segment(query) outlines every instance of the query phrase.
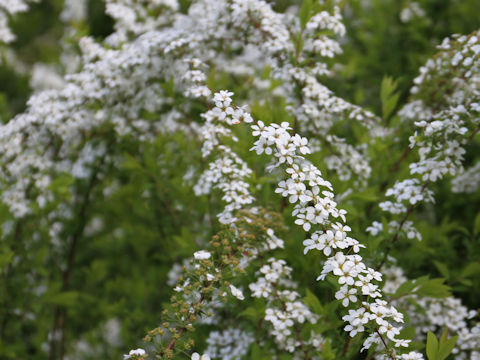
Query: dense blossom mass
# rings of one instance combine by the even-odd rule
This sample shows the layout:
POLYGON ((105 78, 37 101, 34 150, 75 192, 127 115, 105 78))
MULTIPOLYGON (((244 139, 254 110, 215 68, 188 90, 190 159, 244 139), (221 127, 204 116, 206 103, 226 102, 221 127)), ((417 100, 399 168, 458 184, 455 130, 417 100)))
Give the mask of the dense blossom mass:
MULTIPOLYGON (((0 125, 0 166, 1 234, 0 273, 5 289, 0 312, 0 346, 46 315, 51 323, 44 336, 27 336, 31 353, 51 359, 101 358, 103 349, 89 344, 92 338, 104 338, 109 347, 121 349, 124 360, 171 359, 211 360, 270 359, 425 359, 480 359, 480 327, 478 310, 469 309, 462 300, 475 288, 471 279, 480 270, 478 259, 457 270, 445 265, 443 253, 430 264, 413 264, 404 253, 434 257, 433 238, 439 238, 453 252, 474 258, 480 227, 480 217, 462 222, 453 212, 472 208, 464 194, 475 197, 479 188, 478 134, 480 127, 480 32, 450 36, 438 46, 436 55, 422 66, 402 107, 392 81, 387 78, 381 86, 382 115, 346 100, 332 91, 342 69, 335 59, 349 43, 343 17, 353 10, 341 1, 306 0, 283 7, 264 0, 105 0, 105 12, 114 22, 112 32, 102 41, 80 34, 88 15, 88 2, 66 0, 60 15, 73 37, 62 46, 62 69, 37 63, 30 79, 33 91, 25 111, 0 125), (120 301, 106 305, 106 314, 130 312, 123 293, 138 291, 139 297, 150 296, 148 286, 154 287, 152 303, 142 300, 150 332, 136 334, 137 343, 121 343, 118 317, 113 317, 96 330, 81 330, 76 340, 67 332, 77 314, 94 305, 94 297, 75 290, 73 283, 91 277, 100 284, 112 272, 116 281, 107 287, 120 301), (154 263, 170 269, 161 281, 156 269, 123 264, 123 256, 137 265, 153 254, 154 263), (130 253, 116 254, 119 269, 99 257, 122 243, 130 253), (141 273, 142 282, 122 283, 122 274, 141 273), (132 255, 153 237, 155 246, 136 258, 132 255), (19 282, 24 286, 16 295, 18 306, 8 297, 19 282), (35 267, 40 264, 54 268, 53 274, 35 267), (36 303, 52 306, 43 315, 36 303), (23 325, 9 333, 9 325, 16 322, 23 325), (92 270, 76 271, 79 262, 92 270), (77 36, 75 49, 67 45, 77 36), (107 241, 104 249, 94 239, 107 241)), ((16 39, 8 24, 14 14, 28 11, 28 0, 0 0, 0 41, 8 44, 16 39)), ((427 17, 419 2, 409 2, 397 16, 405 24, 427 17)), ((123 331, 134 331, 133 320, 123 331)))

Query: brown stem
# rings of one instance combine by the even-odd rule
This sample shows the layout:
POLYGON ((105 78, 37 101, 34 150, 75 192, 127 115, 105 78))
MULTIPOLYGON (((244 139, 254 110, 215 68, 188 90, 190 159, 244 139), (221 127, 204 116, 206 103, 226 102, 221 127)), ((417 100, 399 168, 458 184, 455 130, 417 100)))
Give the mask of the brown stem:
MULTIPOLYGON (((178 338, 174 337, 173 337, 167 347, 166 350, 171 350, 173 349, 178 338)), ((202 292, 201 297, 197 303, 197 305, 202 304, 205 298, 205 294, 203 293, 202 292)), ((197 315, 199 313, 197 312, 192 315, 189 315, 185 321, 187 323, 191 321, 193 315, 197 315)), ((177 334, 178 336, 182 336, 180 335, 187 330, 184 326, 183 328, 181 328, 177 334)), ((163 353, 160 354, 163 355, 163 353)))
POLYGON ((395 360, 395 357, 385 341, 383 337, 379 332, 378 329, 374 331, 379 335, 379 336, 387 352, 390 359, 395 360))
MULTIPOLYGON (((5 313, 3 318, 1 324, 0 336, 1 342, 4 342, 6 338, 6 333, 7 333, 6 329, 8 324, 9 316, 8 308, 9 306, 8 295, 5 299, 3 306, 5 313)), ((8 278, 10 277, 12 270, 12 262, 10 262, 7 267, 4 278, 4 294, 9 294, 8 283, 8 278)), ((15 229, 14 236, 14 245, 20 241, 21 231, 22 227, 20 222, 17 222, 15 229)), ((13 252, 13 247, 12 250, 13 252)))
MULTIPOLYGON (((5 300, 4 305, 5 314, 3 318, 1 323, 0 336, 1 342, 5 342, 7 332, 6 330, 8 323, 9 317, 8 309, 9 303, 8 296, 5 300)), ((23 225, 21 221, 18 221, 15 227, 13 238, 13 244, 11 249, 12 253, 15 253, 16 248, 20 242, 21 238, 23 225)), ((4 286, 5 294, 9 294, 8 285, 8 279, 12 274, 13 268, 13 264, 11 260, 7 267, 4 278, 5 282, 4 286)), ((27 188, 25 192, 25 197, 28 198, 33 185, 31 183, 27 188)))
MULTIPOLYGON (((406 213, 402 219, 398 227, 396 232, 393 237, 392 240, 387 248, 381 261, 377 267, 376 266, 376 271, 380 271, 380 270, 385 263, 387 259, 389 254, 393 248, 394 244, 397 242, 401 231, 405 223, 410 215, 413 211, 415 207, 415 204, 411 204, 406 213)), ((422 187, 421 192, 422 193, 424 192, 429 182, 425 182, 422 187)))
MULTIPOLYGON (((65 291, 68 289, 75 260, 79 241, 83 234, 87 221, 87 211, 90 204, 90 196, 95 186, 98 179, 98 175, 105 161, 108 150, 112 144, 110 144, 107 148, 105 155, 101 158, 89 181, 87 189, 83 196, 80 209, 76 217, 79 221, 79 223, 72 235, 70 243, 66 269, 62 274, 62 281, 61 292, 65 291)), ((50 350, 49 359, 54 360, 56 357, 56 334, 59 328, 61 329, 60 344, 60 355, 59 359, 63 359, 65 350, 66 327, 67 311, 59 305, 55 310, 54 320, 52 332, 52 337, 50 343, 50 350)))
POLYGON ((476 128, 469 137, 469 141, 471 141, 474 137, 480 130, 480 126, 476 128))
MULTIPOLYGON (((382 194, 385 193, 386 189, 389 184, 389 180, 393 179, 393 175, 397 172, 402 162, 404 161, 411 150, 410 146, 406 146, 401 156, 391 168, 389 171, 389 179, 385 181, 384 181, 380 187, 380 191, 382 194)), ((367 218, 370 216, 371 212, 376 204, 372 202, 368 207, 366 211, 367 218)))
MULTIPOLYGON (((390 170, 389 173, 391 175, 395 174, 398 170, 401 164, 405 159, 410 152, 412 148, 410 146, 406 146, 401 156, 390 170)), ((381 190, 381 192, 384 192, 388 183, 387 181, 386 183, 382 185, 381 190)))
POLYGON ((345 343, 341 357, 342 359, 345 358, 346 353, 347 354, 349 346, 351 341, 351 337, 349 336, 348 335, 347 341, 345 343))
MULTIPOLYGON (((201 310, 199 305, 200 305, 204 302, 206 293, 202 291, 200 299, 194 304, 190 307, 196 309, 193 313, 188 316, 184 322, 187 323, 191 322, 193 318, 199 314, 201 310)), ((162 357, 166 355, 165 352, 169 351, 174 349, 176 342, 180 337, 187 329, 186 327, 182 327, 178 332, 176 337, 172 337, 170 341, 165 350, 159 353, 159 356, 162 357)), ((225 254, 229 258, 238 255, 238 250, 235 250, 230 253, 225 254)), ((220 272, 228 265, 222 264, 217 268, 220 272)), ((208 282, 204 284, 204 288, 208 288, 213 282, 208 282)), ((241 243, 238 244, 241 245, 241 243)))

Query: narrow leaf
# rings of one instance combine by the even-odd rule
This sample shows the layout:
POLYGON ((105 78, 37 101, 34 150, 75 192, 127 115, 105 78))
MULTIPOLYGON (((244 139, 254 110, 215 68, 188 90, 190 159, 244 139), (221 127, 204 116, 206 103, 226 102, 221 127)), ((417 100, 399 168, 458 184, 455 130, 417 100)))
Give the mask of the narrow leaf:
POLYGON ((436 337, 432 332, 428 332, 427 336, 426 353, 429 360, 439 360, 437 359, 438 349, 438 341, 436 337))
POLYGON ((474 226, 474 235, 476 235, 480 233, 480 213, 478 214, 477 215, 475 219, 474 226))
POLYGON ((441 338, 440 336, 439 347, 440 347, 447 341, 448 337, 448 328, 445 328, 443 332, 442 333, 441 338))
POLYGON ((457 341, 458 337, 459 336, 454 336, 446 341, 443 345, 441 345, 438 351, 438 353, 437 360, 443 360, 447 358, 448 356, 452 351, 457 341))
POLYGON ((450 277, 449 272, 449 271, 446 265, 437 261, 434 261, 434 264, 435 266, 443 277, 448 278, 450 277))
POLYGON ((303 0, 303 1, 302 5, 300 9, 299 16, 301 28, 303 30, 310 19, 311 17, 312 12, 313 4, 312 0, 303 0))
POLYGON ((479 274, 480 272, 480 263, 478 262, 473 262, 469 264, 462 270, 461 277, 465 277, 464 278, 479 274))

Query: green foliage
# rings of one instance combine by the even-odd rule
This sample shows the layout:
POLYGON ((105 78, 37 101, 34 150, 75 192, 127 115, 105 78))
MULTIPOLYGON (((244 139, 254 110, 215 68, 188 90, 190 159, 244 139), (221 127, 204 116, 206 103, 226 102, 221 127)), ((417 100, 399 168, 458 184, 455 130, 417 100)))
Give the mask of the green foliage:
POLYGON ((399 298, 405 296, 409 294, 416 294, 427 297, 438 298, 443 298, 447 297, 451 295, 450 290, 450 286, 444 285, 445 279, 440 278, 438 279, 429 279, 427 275, 422 277, 414 280, 409 280, 403 283, 396 291, 392 296, 394 298, 399 298))
POLYGON ((302 5, 299 12, 300 24, 302 30, 303 30, 310 19, 312 15, 313 7, 313 0, 303 0, 302 5))
POLYGON ((431 331, 427 335, 427 340, 426 351, 428 360, 442 360, 446 359, 453 349, 458 338, 458 336, 450 337, 452 338, 447 339, 448 335, 448 331, 445 329, 441 336, 440 340, 437 339, 435 335, 431 331))
POLYGON ((390 116, 393 112, 397 106, 400 94, 396 92, 398 86, 396 81, 389 77, 384 77, 382 81, 381 88, 380 96, 382 104, 382 110, 383 118, 385 121, 389 119, 390 116))

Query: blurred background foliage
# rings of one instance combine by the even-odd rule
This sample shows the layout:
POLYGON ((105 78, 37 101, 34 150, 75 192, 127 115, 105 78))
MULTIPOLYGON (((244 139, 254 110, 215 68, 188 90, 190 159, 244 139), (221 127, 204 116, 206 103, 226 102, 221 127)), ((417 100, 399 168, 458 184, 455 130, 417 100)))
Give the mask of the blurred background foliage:
MULTIPOLYGON (((334 60, 338 66, 339 76, 327 82, 341 96, 356 103, 380 111, 379 88, 385 74, 398 80, 402 99, 406 99, 412 80, 418 72, 418 68, 435 53, 435 48, 443 38, 455 33, 467 34, 479 28, 478 8, 480 8, 480 0, 419 0, 414 2, 409 0, 344 0, 344 16, 347 29, 347 36, 344 40, 344 54, 334 60), (401 13, 413 3, 418 4, 422 10, 422 14, 412 14, 410 18, 402 20, 401 13)), ((65 23, 60 20, 63 4, 63 0, 45 0, 37 4, 32 4, 30 11, 20 14, 11 20, 11 25, 18 38, 11 46, 27 68, 37 62, 52 63, 57 62, 61 52, 60 41, 65 33, 65 23)), ((28 75, 16 73, 12 67, 3 62, 0 66, 0 111, 3 121, 24 109, 26 100, 31 90, 28 84, 28 75)), ((88 0, 88 16, 85 24, 75 24, 82 35, 89 35, 99 40, 109 35, 113 29, 113 20, 104 14, 104 2, 100 0, 88 0)), ((282 11, 293 5, 298 5, 301 0, 270 0, 276 10, 282 11)), ((180 0, 182 11, 188 9, 190 0, 180 0)))
POLYGON ((104 13, 105 3, 101 0, 87 0, 87 12, 88 16, 85 23, 68 24, 61 20, 61 15, 63 8, 63 0, 45 0, 38 3, 31 3, 28 12, 18 14, 10 20, 10 25, 17 38, 8 48, 0 44, 0 119, 4 122, 25 109, 27 100, 32 90, 29 84, 29 72, 34 64, 38 62, 49 64, 58 64, 62 49, 62 42, 69 39, 61 40, 68 36, 70 28, 66 25, 73 25, 78 32, 77 36, 88 35, 101 40, 110 34, 113 30, 113 20, 104 13), (13 59, 9 54, 14 54, 13 59))
MULTIPOLYGON (((218 229, 212 219, 219 210, 210 199, 196 199, 190 187, 184 186, 190 164, 202 163, 197 147, 180 134, 174 139, 160 138, 152 145, 123 142, 121 147, 113 147, 127 160, 116 168, 99 174, 101 185, 96 187, 87 209, 77 209, 89 224, 90 232, 84 235, 69 290, 60 292, 61 271, 42 270, 55 255, 47 242, 35 242, 27 251, 31 267, 39 269, 38 278, 49 276, 48 282, 39 290, 41 301, 33 303, 14 290, 28 286, 36 280, 18 278, 3 291, 7 301, 27 310, 21 318, 9 315, 9 334, 1 333, 0 359, 41 359, 45 350, 45 338, 52 325, 53 312, 59 307, 68 309, 69 349, 75 348, 83 359, 117 359, 144 334, 158 324, 163 303, 168 302, 171 287, 166 285, 169 269, 203 245, 218 229), (105 202, 103 193, 113 190, 115 195, 105 202), (28 320, 28 313, 36 315, 35 319, 28 320), (93 349, 88 340, 99 345, 93 349), (96 228, 95 221, 103 225, 96 228), (194 227, 206 223, 210 226, 194 227)), ((424 13, 404 14, 413 2, 404 0, 345 0, 344 13, 347 35, 343 42, 344 54, 334 60, 335 76, 324 81, 340 96, 381 114, 381 83, 386 75, 396 79, 400 96, 399 107, 406 102, 409 90, 420 66, 435 53, 435 46, 452 33, 467 34, 480 27, 480 0, 417 0, 424 13)), ((478 239, 480 228, 478 215, 479 193, 472 196, 451 194, 446 181, 436 186, 437 214, 444 212, 450 216, 432 220, 424 210, 424 242, 401 241, 393 254, 412 279, 425 274, 445 278, 469 308, 478 306, 480 264, 478 239)), ((15 61, 5 61, 7 48, 1 49, 0 80, 0 118, 4 122, 25 109, 27 100, 32 91, 29 82, 29 70, 36 63, 57 64, 68 27, 59 17, 63 6, 63 0, 44 0, 10 21, 17 38, 10 48, 16 55, 15 61)), ((300 231, 287 234, 285 256, 295 269, 294 277, 305 285, 313 284, 319 259, 312 254, 302 255, 300 231)), ((358 207, 349 209, 349 223, 358 238, 373 254, 379 243, 358 231, 368 218, 379 218, 381 212, 370 208, 378 199, 372 190, 357 195, 358 207)), ((104 12, 104 3, 100 0, 89 0, 86 23, 74 24, 78 36, 89 35, 100 41, 113 31, 113 22, 104 12)), ((385 149, 379 144, 372 146, 378 185, 388 180, 388 170, 395 162, 392 156, 403 149, 385 149)), ((251 107, 253 116, 266 120, 289 121, 288 114, 277 111, 283 107, 267 103, 251 107)), ((278 208, 281 199, 274 195, 273 185, 261 190, 259 197, 264 205, 278 208)), ((219 76, 214 80, 214 88, 228 88, 240 94, 245 90, 230 79, 219 76)), ((242 155, 255 170, 265 165, 243 147, 242 155)), ((301 1, 278 0, 270 1, 279 11, 301 1)), ((33 231, 37 222, 27 219, 17 233, 33 231)), ((73 180, 67 176, 55 182, 56 190, 60 192, 73 180)), ((331 293, 327 284, 319 284, 317 294, 331 293)), ((13 255, 0 251, 0 264, 13 255)), ((344 183, 333 181, 335 188, 343 191, 344 183)), ((189 0, 180 2, 184 11, 188 8, 189 0)), ((411 128, 398 136, 407 139, 411 128)), ((73 222, 67 232, 74 232, 77 224, 73 222)), ((286 223, 293 221, 286 210, 286 223)), ((469 153, 478 153, 480 149, 474 147, 469 153)), ((0 215, 7 217, 5 208, 0 215)))

